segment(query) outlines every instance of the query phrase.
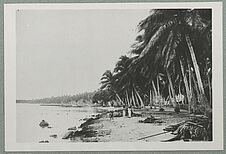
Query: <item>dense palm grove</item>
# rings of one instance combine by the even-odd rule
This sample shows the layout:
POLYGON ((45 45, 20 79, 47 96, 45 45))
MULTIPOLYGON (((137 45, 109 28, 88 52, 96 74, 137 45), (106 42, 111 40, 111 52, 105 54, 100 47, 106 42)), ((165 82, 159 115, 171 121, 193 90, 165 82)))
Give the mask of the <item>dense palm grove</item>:
POLYGON ((121 56, 112 71, 108 70, 104 73, 101 79, 101 87, 95 94, 93 98, 93 102, 106 102, 113 101, 118 102, 118 105, 132 106, 135 108, 141 108, 148 105, 153 106, 158 106, 162 108, 165 106, 171 106, 175 108, 175 111, 179 112, 180 108, 187 109, 189 113, 201 113, 203 114, 211 112, 212 104, 212 35, 211 37, 212 30, 211 9, 157 9, 150 11, 150 15, 139 23, 137 28, 138 32, 135 42, 131 47, 130 54, 121 56))

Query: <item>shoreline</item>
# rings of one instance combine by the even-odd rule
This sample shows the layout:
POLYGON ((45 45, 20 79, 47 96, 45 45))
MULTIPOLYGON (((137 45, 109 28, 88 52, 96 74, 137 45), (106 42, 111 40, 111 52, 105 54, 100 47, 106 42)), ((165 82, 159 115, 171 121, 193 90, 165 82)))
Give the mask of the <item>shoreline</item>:
POLYGON ((114 110, 114 117, 110 119, 109 116, 110 111, 114 109, 111 108, 106 110, 101 113, 94 116, 93 115, 78 127, 79 129, 71 133, 68 139, 69 139, 73 142, 140 142, 144 141, 149 142, 155 141, 159 142, 175 137, 173 134, 165 132, 163 129, 172 124, 177 124, 189 119, 190 115, 186 111, 182 111, 182 112, 178 114, 173 112, 171 108, 167 108, 166 111, 161 112, 156 109, 150 109, 146 108, 142 109, 133 109, 133 113, 131 118, 126 117, 122 117, 122 109, 118 108, 114 110), (150 117, 157 117, 156 122, 150 123, 146 120, 150 117), (155 135, 152 137, 147 137, 147 136, 155 135))

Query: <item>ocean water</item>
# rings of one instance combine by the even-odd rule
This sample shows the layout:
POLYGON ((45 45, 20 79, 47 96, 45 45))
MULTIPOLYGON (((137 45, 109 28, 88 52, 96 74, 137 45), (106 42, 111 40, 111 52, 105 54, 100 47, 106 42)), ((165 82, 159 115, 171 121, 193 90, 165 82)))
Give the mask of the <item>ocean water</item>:
POLYGON ((16 123, 16 141, 19 143, 37 143, 40 141, 47 140, 50 142, 48 143, 55 142, 72 142, 69 140, 65 140, 61 138, 68 132, 68 128, 76 126, 76 127, 80 126, 80 124, 84 122, 82 119, 88 117, 89 117, 94 114, 98 114, 98 112, 95 108, 87 107, 78 107, 80 108, 72 107, 50 106, 41 106, 38 104, 33 104, 17 103, 16 106, 16 123), (40 128, 39 123, 43 120, 44 120, 49 123, 50 127, 53 127, 51 128, 40 128), (50 135, 57 135, 57 138, 50 137, 50 135))

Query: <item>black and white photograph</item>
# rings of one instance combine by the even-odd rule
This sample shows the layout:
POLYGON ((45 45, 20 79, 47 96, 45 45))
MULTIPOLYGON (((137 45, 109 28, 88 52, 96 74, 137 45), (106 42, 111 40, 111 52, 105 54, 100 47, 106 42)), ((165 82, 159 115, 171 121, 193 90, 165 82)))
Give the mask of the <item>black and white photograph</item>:
POLYGON ((5 81, 6 143, 6 148, 10 150, 64 150, 69 144, 72 148, 66 150, 134 150, 207 149, 223 149, 223 105, 222 84, 223 79, 222 66, 222 20, 221 3, 195 3, 182 3, 167 5, 161 3, 119 4, 23 4, 11 4, 5 5, 5 67, 6 77, 5 81))

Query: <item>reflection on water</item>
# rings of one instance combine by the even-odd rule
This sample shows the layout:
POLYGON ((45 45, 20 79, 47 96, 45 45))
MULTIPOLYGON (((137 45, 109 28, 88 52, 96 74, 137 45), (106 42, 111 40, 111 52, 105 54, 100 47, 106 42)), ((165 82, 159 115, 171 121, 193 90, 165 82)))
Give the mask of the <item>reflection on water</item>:
POLYGON ((17 115, 16 119, 17 123, 16 128, 17 139, 16 137, 17 142, 27 142, 29 143, 34 142, 36 143, 43 140, 47 140, 51 143, 52 142, 68 142, 68 140, 63 140, 62 138, 65 133, 66 133, 68 128, 76 126, 79 126, 83 121, 79 120, 97 113, 95 109, 88 107, 81 107, 77 108, 73 107, 48 106, 41 106, 37 104, 27 104, 19 103, 21 104, 17 104, 17 115), (49 123, 50 128, 45 127, 45 128, 40 127, 39 124, 42 120, 44 120, 49 123), (50 135, 52 135, 55 137, 50 137, 50 135))

